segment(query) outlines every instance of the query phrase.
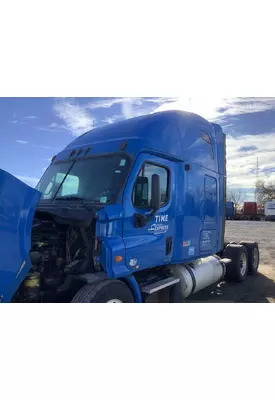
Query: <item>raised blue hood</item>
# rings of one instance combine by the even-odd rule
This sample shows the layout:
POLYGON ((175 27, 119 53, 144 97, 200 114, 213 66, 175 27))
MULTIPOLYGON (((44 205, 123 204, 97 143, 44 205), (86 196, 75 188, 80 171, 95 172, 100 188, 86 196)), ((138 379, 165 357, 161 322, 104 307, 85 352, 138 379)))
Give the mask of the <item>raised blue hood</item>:
POLYGON ((32 224, 36 206, 40 198, 41 193, 25 184, 5 171, 0 169, 0 302, 9 302, 31 268, 29 253, 31 246, 31 236, 32 224))

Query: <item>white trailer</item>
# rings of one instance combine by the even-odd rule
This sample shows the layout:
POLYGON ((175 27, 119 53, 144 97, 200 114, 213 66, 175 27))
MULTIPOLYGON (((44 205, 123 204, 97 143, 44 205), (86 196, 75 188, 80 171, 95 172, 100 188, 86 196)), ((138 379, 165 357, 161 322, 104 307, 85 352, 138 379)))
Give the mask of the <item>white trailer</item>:
POLYGON ((275 221, 275 200, 270 200, 265 203, 265 220, 268 221, 275 221))

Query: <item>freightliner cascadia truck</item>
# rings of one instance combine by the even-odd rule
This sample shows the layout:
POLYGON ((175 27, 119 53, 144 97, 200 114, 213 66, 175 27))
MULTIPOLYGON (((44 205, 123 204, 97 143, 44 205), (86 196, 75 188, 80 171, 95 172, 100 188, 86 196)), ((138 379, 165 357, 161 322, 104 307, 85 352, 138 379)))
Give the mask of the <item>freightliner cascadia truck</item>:
POLYGON ((181 302, 189 296, 213 284, 226 280, 242 282, 248 274, 255 274, 259 264, 259 250, 256 242, 224 243, 226 208, 226 149, 225 136, 220 126, 209 122, 196 114, 178 111, 166 111, 134 118, 92 130, 75 139, 54 158, 34 190, 6 172, 0 169, 0 302, 54 302, 125 303, 157 301, 162 302, 181 302))

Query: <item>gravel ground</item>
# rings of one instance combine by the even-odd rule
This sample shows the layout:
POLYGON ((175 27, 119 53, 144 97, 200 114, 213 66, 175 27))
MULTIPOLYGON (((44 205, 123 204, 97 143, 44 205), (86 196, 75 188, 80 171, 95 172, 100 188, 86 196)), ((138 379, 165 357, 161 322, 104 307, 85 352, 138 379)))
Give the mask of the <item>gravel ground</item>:
POLYGON ((274 243, 275 239, 275 222, 226 221, 225 241, 240 241, 244 240, 251 241, 257 241, 259 245, 260 255, 260 265, 258 274, 255 276, 248 276, 245 282, 241 283, 227 283, 223 282, 208 288, 192 296, 185 301, 190 302, 253 302, 257 303, 266 302, 270 302, 275 303, 275 247, 274 243))

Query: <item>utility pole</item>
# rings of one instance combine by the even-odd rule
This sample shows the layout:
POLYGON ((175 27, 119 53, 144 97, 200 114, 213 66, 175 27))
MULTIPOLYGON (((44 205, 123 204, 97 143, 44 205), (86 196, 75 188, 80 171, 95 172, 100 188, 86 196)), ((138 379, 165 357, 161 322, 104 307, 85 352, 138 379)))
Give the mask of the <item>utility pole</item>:
POLYGON ((259 179, 259 159, 257 155, 256 173, 256 177, 255 190, 255 202, 257 202, 257 191, 259 179))

